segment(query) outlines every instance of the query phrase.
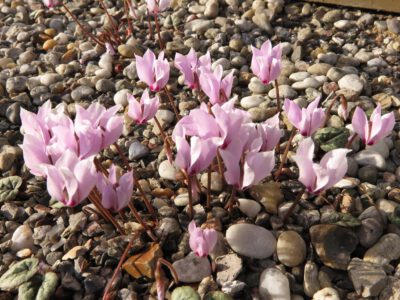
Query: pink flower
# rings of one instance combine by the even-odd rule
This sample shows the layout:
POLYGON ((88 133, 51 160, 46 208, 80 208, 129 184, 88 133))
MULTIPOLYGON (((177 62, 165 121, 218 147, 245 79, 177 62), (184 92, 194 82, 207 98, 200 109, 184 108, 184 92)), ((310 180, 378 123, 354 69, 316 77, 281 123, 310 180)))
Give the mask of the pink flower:
POLYGON ((196 227, 195 221, 194 220, 189 223, 188 229, 190 237, 189 242, 190 247, 195 254, 200 257, 205 257, 209 255, 209 254, 214 248, 217 242, 217 232, 213 229, 201 229, 200 227, 196 227))
POLYGON ((115 50, 111 44, 106 42, 105 45, 106 49, 106 53, 109 54, 114 55, 116 54, 115 50))
POLYGON ((268 119, 262 123, 258 125, 263 142, 262 147, 261 145, 261 150, 266 151, 268 151, 273 150, 278 143, 281 137, 281 131, 279 125, 279 113, 274 116, 268 119))
POLYGON ((83 159, 79 159, 75 153, 67 149, 54 165, 49 165, 46 167, 47 183, 47 189, 50 195, 54 198, 68 206, 75 206, 82 202, 90 193, 96 182, 96 173, 92 158, 83 159))
POLYGON ((122 133, 123 125, 123 117, 115 115, 120 107, 116 105, 108 109, 98 103, 93 103, 86 109, 77 104, 76 107, 75 129, 80 145, 80 157, 83 158, 96 154, 101 150, 116 142, 119 137, 122 133))
POLYGON ((338 109, 338 116, 340 117, 345 121, 346 121, 348 117, 348 112, 349 114, 347 107, 345 105, 341 104, 339 104, 338 109))
POLYGON ((43 0, 44 5, 48 7, 49 8, 51 8, 61 5, 61 1, 57 0, 43 0))
POLYGON ((141 97, 140 102, 137 101, 134 96, 128 93, 127 95, 129 104, 128 115, 138 124, 143 124, 154 117, 160 105, 159 100, 157 96, 152 98, 150 98, 147 90, 145 90, 141 97))
POLYGON ((186 135, 180 136, 175 136, 175 140, 177 151, 175 160, 175 164, 182 169, 186 171, 189 176, 197 174, 205 170, 209 166, 216 155, 217 147, 216 140, 212 138, 208 138, 202 139, 196 136, 193 136, 189 138, 190 144, 186 139, 186 135))
POLYGON ((129 9, 129 14, 133 19, 137 19, 138 17, 136 10, 136 5, 134 1, 132 0, 128 0, 127 2, 129 9))
POLYGON ((184 81, 187 86, 192 89, 199 89, 199 68, 201 67, 207 70, 211 70, 211 58, 209 53, 207 51, 207 54, 202 56, 198 59, 197 55, 193 48, 192 48, 186 56, 182 55, 183 54, 176 53, 175 58, 175 67, 181 71, 184 76, 184 81))
POLYGON ((264 84, 268 84, 278 78, 281 71, 281 43, 272 48, 271 42, 268 40, 263 43, 260 50, 252 46, 253 57, 251 63, 251 68, 253 72, 260 80, 264 84))
POLYGON ((299 175, 299 181, 304 184, 307 191, 314 194, 317 194, 330 188, 343 178, 347 171, 348 166, 347 163, 346 154, 352 150, 346 149, 337 149, 330 151, 324 155, 319 164, 313 163, 314 147, 314 143, 310 137, 300 142, 296 154, 293 158, 298 166, 300 174, 299 175))
POLYGON ((154 54, 149 48, 142 57, 135 55, 136 59, 136 65, 138 76, 140 80, 146 83, 149 87, 151 91, 156 92, 161 90, 167 83, 169 79, 170 71, 170 67, 167 59, 164 59, 164 52, 160 52, 158 58, 156 59, 154 54))
POLYGON ((109 169, 109 175, 107 179, 103 174, 98 173, 97 183, 96 185, 102 195, 102 204, 105 208, 110 209, 114 211, 119 211, 127 206, 130 202, 133 191, 133 171, 128 172, 123 175, 118 179, 117 174, 117 170, 114 164, 109 169))
POLYGON ((379 103, 378 105, 372 113, 369 122, 365 113, 361 108, 357 107, 353 115, 352 121, 352 125, 353 129, 360 137, 366 145, 371 145, 375 144, 388 135, 392 132, 395 122, 395 118, 393 112, 381 116, 381 107, 379 103))
POLYGON ((233 71, 232 71, 222 79, 223 73, 223 69, 221 65, 218 65, 213 72, 205 67, 200 67, 200 86, 203 91, 209 98, 210 104, 222 103, 228 100, 231 94, 233 82, 233 71))
POLYGON ((299 107, 295 102, 285 98, 284 109, 289 120, 292 125, 297 128, 302 135, 306 137, 310 136, 325 123, 325 114, 322 108, 317 108, 321 97, 317 97, 313 102, 308 105, 307 109, 299 107))
POLYGON ((146 0, 147 4, 147 7, 148 11, 155 15, 160 14, 158 13, 162 12, 168 8, 169 8, 170 4, 170 0, 146 0))
POLYGON ((46 165, 50 165, 52 162, 50 157, 47 151, 47 144, 41 139, 39 135, 24 134, 23 144, 19 146, 23 149, 23 156, 25 164, 30 170, 31 173, 36 176, 46 176, 45 169, 46 165))

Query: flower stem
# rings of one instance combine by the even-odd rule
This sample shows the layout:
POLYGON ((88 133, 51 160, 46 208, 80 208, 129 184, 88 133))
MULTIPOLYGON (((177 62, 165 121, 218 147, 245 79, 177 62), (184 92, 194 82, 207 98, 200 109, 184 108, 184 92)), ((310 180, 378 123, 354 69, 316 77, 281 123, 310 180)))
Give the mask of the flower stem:
POLYGON ((350 149, 351 149, 352 144, 357 136, 357 133, 354 133, 350 139, 348 141, 345 146, 345 148, 350 149))
POLYGON ((159 27, 158 17, 155 13, 154 15, 154 18, 156 26, 157 32, 159 43, 160 49, 163 50, 164 50, 165 46, 164 48, 164 43, 161 37, 160 26, 159 27))
POLYGON ((102 212, 103 217, 105 216, 123 236, 125 233, 124 229, 121 227, 117 221, 109 211, 102 206, 99 196, 94 189, 89 195, 89 200, 95 205, 98 210, 102 212))
POLYGON ((285 148, 283 156, 278 169, 276 173, 275 174, 275 180, 276 182, 279 178, 282 172, 283 167, 286 162, 288 153, 291 145, 291 143, 297 131, 298 130, 294 127, 293 127, 288 141, 287 142, 286 148, 285 148))
POLYGON ((227 203, 224 208, 229 210, 230 212, 233 208, 234 203, 235 201, 236 193, 236 189, 233 185, 232 188, 231 195, 227 203))
POLYGON ((132 203, 129 203, 128 206, 130 209, 132 213, 136 219, 146 231, 146 232, 153 241, 157 241, 157 239, 154 235, 151 230, 148 226, 144 221, 140 215, 137 210, 132 203))
POLYGON ((124 0, 124 8, 126 16, 129 29, 131 33, 131 36, 133 36, 133 33, 134 29, 132 23, 132 21, 130 17, 130 13, 131 5, 130 0, 124 0))
POLYGON ((147 10, 147 18, 149 30, 149 36, 150 40, 153 39, 153 32, 151 24, 150 13, 148 9, 147 10))
POLYGON ((138 189, 149 213, 153 215, 155 214, 154 208, 152 206, 149 201, 140 184, 139 183, 138 175, 136 171, 130 166, 128 161, 126 157, 121 149, 117 143, 114 143, 115 148, 116 146, 117 151, 128 171, 132 171, 135 185, 138 189))
POLYGON ((305 191, 305 190, 304 186, 303 188, 299 194, 297 196, 295 200, 291 206, 290 205, 289 209, 283 218, 283 223, 285 223, 287 219, 291 216, 294 210, 300 202, 301 198, 303 195, 305 191))
POLYGON ((187 178, 188 183, 188 187, 189 205, 189 215, 190 219, 193 219, 194 214, 193 211, 193 203, 192 186, 192 180, 191 175, 188 175, 187 178))
POLYGON ((276 79, 274 82, 276 94, 277 104, 277 110, 279 114, 281 111, 280 99, 279 90, 278 80, 276 79))
POLYGON ((209 210, 211 207, 211 170, 211 164, 208 168, 207 175, 207 199, 206 208, 209 210))
POLYGON ((131 237, 129 242, 125 249, 113 274, 105 289, 105 291, 102 299, 105 300, 111 299, 109 297, 109 292, 112 287, 113 283, 114 282, 117 275, 120 270, 122 265, 130 250, 132 246, 134 241, 136 238, 138 234, 138 232, 135 232, 131 237))
POLYGON ((170 144, 162 127, 157 117, 155 116, 154 115, 154 120, 156 124, 159 129, 161 136, 164 142, 164 146, 168 160, 172 165, 173 160, 173 156, 170 144))
POLYGON ((178 122, 180 119, 179 113, 175 105, 174 106, 174 101, 172 96, 168 90, 167 87, 164 87, 164 91, 166 94, 168 98, 170 105, 173 109, 174 112, 177 119, 178 122))
POLYGON ((163 258, 159 258, 157 264, 157 265, 161 265, 161 264, 167 267, 170 271, 173 278, 175 282, 175 284, 178 284, 179 281, 178 276, 175 269, 174 268, 171 263, 163 258))
POLYGON ((334 104, 339 98, 343 97, 343 95, 336 95, 332 100, 329 106, 325 112, 325 120, 323 126, 321 126, 321 128, 325 127, 327 123, 330 118, 330 113, 332 109, 334 104))
POLYGON ((77 24, 81 29, 84 34, 92 39, 95 43, 104 48, 104 44, 97 39, 93 34, 85 30, 85 29, 83 26, 76 17, 63 2, 62 5, 67 12, 77 24))
POLYGON ((118 27, 115 23, 113 19, 109 13, 106 6, 105 5, 103 1, 104 0, 98 0, 101 6, 105 12, 107 16, 110 21, 111 25, 113 28, 113 35, 118 42, 120 43, 121 41, 121 39, 118 33, 119 32, 118 27))

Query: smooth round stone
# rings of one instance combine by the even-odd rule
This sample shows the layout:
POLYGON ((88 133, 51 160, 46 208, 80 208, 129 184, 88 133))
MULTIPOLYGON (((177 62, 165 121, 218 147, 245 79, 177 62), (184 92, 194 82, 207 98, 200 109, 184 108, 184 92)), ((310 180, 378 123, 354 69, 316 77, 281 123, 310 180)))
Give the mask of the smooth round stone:
POLYGON ((368 182, 372 184, 376 184, 378 177, 378 169, 373 166, 368 165, 359 169, 358 174, 358 178, 363 182, 368 182))
POLYGON ((140 159, 144 157, 149 153, 149 149, 144 145, 138 141, 134 141, 129 147, 129 159, 131 160, 140 159))
POLYGON ((259 285, 259 292, 261 300, 291 300, 290 293, 289 280, 281 271, 275 268, 267 268, 261 273, 259 285))
MULTIPOLYGON (((211 175, 211 185, 210 187, 212 192, 218 192, 222 191, 223 187, 223 181, 219 173, 217 172, 212 172, 211 175)), ((207 173, 203 173, 201 176, 201 184, 205 187, 207 187, 208 175, 207 173)))
POLYGON ((33 248, 34 244, 33 236, 33 232, 32 231, 28 225, 20 225, 14 232, 12 236, 11 241, 12 242, 11 247, 13 251, 17 251, 28 248, 31 249, 33 248))
POLYGON ((270 89, 271 88, 267 85, 264 85, 257 77, 252 77, 248 86, 249 90, 254 94, 263 94, 267 93, 270 89))
POLYGON ((118 53, 124 57, 129 58, 133 58, 135 54, 135 50, 133 46, 128 44, 121 44, 123 45, 119 45, 117 51, 118 49, 118 53))
POLYGON ((239 208, 247 217, 252 218, 256 217, 260 210, 261 210, 261 205, 256 201, 250 199, 240 198, 238 200, 239 204, 239 208))
POLYGON ((304 90, 308 88, 317 88, 321 86, 322 84, 323 83, 319 81, 314 78, 310 78, 307 78, 300 82, 296 82, 292 84, 292 87, 296 90, 304 90))
POLYGON ((253 107, 248 110, 248 112, 252 121, 255 122, 262 122, 271 117, 276 113, 276 109, 274 108, 268 108, 268 109, 260 107, 253 107))
POLYGON ((348 20, 339 20, 334 23, 334 27, 341 30, 345 30, 351 27, 352 25, 352 23, 348 20))
POLYGON ((312 299, 315 300, 340 300, 340 297, 338 293, 335 289, 330 287, 327 287, 320 290, 314 294, 312 299))
POLYGON ((388 233, 380 238, 378 242, 371 247, 364 255, 363 260, 369 262, 374 263, 380 265, 385 265, 389 264, 393 260, 397 260, 400 256, 400 236, 394 233, 388 233))
POLYGON ((313 65, 312 64, 309 68, 308 66, 307 72, 313 75, 326 75, 329 70, 332 66, 330 64, 324 63, 318 63, 313 65))
POLYGON ((310 75, 308 72, 303 71, 301 72, 292 73, 289 77, 289 79, 296 82, 301 81, 302 81, 307 78, 311 76, 310 75))
POLYGON ((241 105, 244 109, 248 109, 259 106, 264 100, 264 97, 260 95, 251 95, 253 96, 248 96, 241 99, 240 103, 241 105))
MULTIPOLYGON (((297 97, 297 93, 291 86, 287 85, 280 85, 279 88, 279 92, 280 98, 286 98, 293 99, 297 97)), ((276 89, 274 88, 269 91, 268 96, 273 99, 276 99, 276 89)))
POLYGON ((389 148, 387 144, 384 140, 382 140, 377 143, 373 145, 366 146, 366 149, 374 151, 380 154, 383 158, 387 159, 389 156, 390 152, 389 148))
POLYGON ((191 283, 200 282, 204 278, 211 275, 211 266, 209 260, 205 257, 198 257, 192 252, 182 259, 178 260, 173 263, 173 266, 178 276, 179 281, 186 283, 191 283))
POLYGON ((305 242, 302 238, 297 232, 293 231, 285 231, 278 237, 277 246, 277 254, 279 261, 285 265, 290 267, 294 267, 299 265, 305 261, 307 251, 305 242))
POLYGON ((113 56, 111 54, 105 53, 100 58, 99 63, 99 67, 103 69, 105 69, 111 72, 112 70, 113 56))
POLYGON ((123 107, 127 106, 128 104, 127 94, 131 92, 127 89, 123 89, 117 92, 116 92, 113 99, 115 104, 120 105, 123 107))
POLYGON ((179 170, 167 160, 166 160, 162 162, 161 162, 158 168, 158 172, 161 178, 174 181, 176 180, 176 175, 178 171, 179 170))
POLYGON ((111 92, 115 91, 115 85, 113 81, 109 79, 101 79, 97 81, 95 86, 97 91, 105 93, 107 92, 111 92))
POLYGON ((364 86, 362 81, 361 80, 358 75, 354 74, 349 74, 344 76, 338 81, 338 84, 341 89, 346 89, 354 91, 358 93, 361 93, 363 89, 364 86))
POLYGON ((94 89, 88 86, 80 86, 76 88, 71 92, 71 98, 75 101, 83 100, 87 100, 89 98, 95 93, 94 89))
POLYGON ((368 248, 374 245, 381 235, 382 235, 383 231, 383 227, 381 221, 374 218, 367 218, 361 221, 361 225, 358 229, 358 235, 360 243, 363 247, 368 248))
POLYGON ((226 239, 231 248, 236 252, 241 255, 253 258, 262 259, 266 258, 270 256, 275 252, 276 246, 276 240, 272 233, 266 229, 262 227, 256 225, 250 224, 235 224, 230 226, 226 232, 226 239))
POLYGON ((333 67, 329 69, 326 75, 330 80, 334 82, 337 82, 348 73, 341 69, 336 67, 333 67))
POLYGON ((183 207, 189 204, 189 198, 188 193, 182 193, 184 194, 179 194, 174 200, 174 204, 179 207, 183 207))
POLYGON ((374 58, 368 61, 367 64, 370 67, 385 67, 389 64, 382 58, 381 57, 377 58, 374 58))
POLYGON ((47 73, 40 76, 40 81, 42 85, 47 86, 48 86, 57 82, 63 79, 64 78, 60 75, 56 73, 47 73))
POLYGON ((366 149, 367 150, 363 150, 355 155, 354 158, 359 165, 364 166, 370 165, 374 166, 380 170, 385 170, 386 168, 386 161, 384 157, 379 153, 375 151, 366 149))

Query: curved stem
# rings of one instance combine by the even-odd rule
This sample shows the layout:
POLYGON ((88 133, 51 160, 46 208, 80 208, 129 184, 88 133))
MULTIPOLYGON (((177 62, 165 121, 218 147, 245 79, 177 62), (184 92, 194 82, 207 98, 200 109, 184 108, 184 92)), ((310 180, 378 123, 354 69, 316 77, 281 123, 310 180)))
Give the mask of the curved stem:
POLYGON ((357 133, 353 133, 352 137, 349 139, 345 146, 345 148, 346 148, 350 149, 352 145, 352 144, 357 136, 357 133))
POLYGON ((188 175, 187 178, 188 183, 188 187, 189 205, 189 215, 190 219, 193 219, 193 214, 194 216, 193 209, 193 205, 192 184, 192 180, 191 175, 188 175))
POLYGON ((293 204, 292 204, 287 212, 283 218, 283 222, 285 222, 292 214, 294 210, 300 202, 301 198, 303 195, 305 191, 305 188, 303 187, 302 191, 298 194, 293 204))
POLYGON ((291 134, 287 143, 283 156, 278 169, 276 173, 275 174, 275 180, 277 181, 282 172, 283 167, 286 162, 288 153, 291 145, 291 143, 297 131, 298 130, 294 127, 293 126, 291 133, 291 134))
POLYGON ((168 98, 168 100, 174 112, 177 119, 178 122, 180 119, 179 113, 175 105, 174 106, 174 101, 172 96, 168 90, 167 87, 164 87, 164 91, 166 94, 168 98))
POLYGON ((158 17, 155 13, 154 15, 154 18, 156 26, 157 32, 159 43, 160 49, 163 50, 164 50, 165 46, 164 48, 164 43, 161 37, 160 26, 159 27, 158 17))
POLYGON ((103 1, 104 0, 98 0, 100 4, 105 12, 107 16, 110 21, 112 28, 113 26, 114 33, 113 31, 113 35, 119 43, 120 41, 121 43, 121 39, 118 33, 119 33, 119 31, 118 27, 115 23, 113 19, 109 13, 106 6, 105 5, 103 1))
POLYGON ((104 44, 97 39, 93 34, 85 30, 85 29, 83 26, 76 17, 63 2, 62 5, 67 12, 77 24, 81 29, 83 33, 89 37, 97 44, 102 47, 104 47, 104 44))
POLYGON ((276 92, 277 106, 278 113, 282 112, 281 111, 280 99, 279 90, 278 80, 276 79, 274 82, 276 92))
POLYGON ((157 240, 157 239, 154 235, 151 230, 148 226, 144 221, 132 203, 130 202, 128 205, 132 213, 136 219, 146 231, 146 232, 152 240, 156 242, 157 240))
POLYGON ((164 142, 164 149, 165 147, 167 157, 170 163, 172 164, 173 160, 173 156, 170 144, 162 127, 157 117, 155 116, 153 117, 156 124, 159 129, 161 136, 164 142))
POLYGON ((208 168, 207 175, 207 199, 206 208, 209 210, 211 207, 211 170, 211 164, 208 168))

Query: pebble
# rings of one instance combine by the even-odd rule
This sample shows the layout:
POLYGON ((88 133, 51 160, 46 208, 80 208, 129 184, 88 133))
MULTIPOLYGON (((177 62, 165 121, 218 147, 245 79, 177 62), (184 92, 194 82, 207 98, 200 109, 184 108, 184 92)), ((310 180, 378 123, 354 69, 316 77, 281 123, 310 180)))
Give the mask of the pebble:
POLYGON ((372 297, 377 297, 386 285, 388 279, 383 267, 381 265, 368 262, 362 260, 358 258, 353 258, 349 265, 348 270, 349 276, 355 289, 357 293, 363 297, 367 298, 372 297))
POLYGON ((94 89, 88 86, 80 86, 76 88, 71 92, 71 97, 74 101, 89 100, 90 97, 95 93, 94 89))
POLYGON ((400 20, 399 20, 396 18, 388 18, 386 21, 388 30, 393 33, 395 34, 399 34, 400 32, 400 20))
POLYGON ((348 20, 339 20, 334 23, 334 27, 341 30, 346 30, 353 26, 352 22, 351 22, 348 20))
POLYGON ((335 269, 346 270, 351 258, 350 255, 355 249, 358 243, 358 237, 352 230, 337 225, 329 224, 318 224, 320 225, 315 225, 310 228, 310 234, 312 243, 321 261, 327 266, 335 269))
POLYGON ((257 77, 252 77, 248 86, 249 90, 254 94, 263 94, 267 93, 270 89, 271 88, 267 85, 264 85, 257 77))
POLYGON ((343 70, 343 69, 335 67, 333 67, 329 69, 326 75, 331 81, 336 82, 337 82, 348 73, 343 70))
POLYGON ((130 90, 126 89, 122 89, 115 93, 114 97, 113 98, 115 104, 120 105, 123 107, 126 107, 128 104, 127 94, 130 93, 130 90))
POLYGON ((309 77, 300 82, 296 82, 292 84, 292 87, 296 90, 304 90, 308 88, 316 88, 320 87, 323 83, 311 77, 309 77))
POLYGON ((219 4, 218 0, 208 0, 205 6, 204 16, 208 18, 215 18, 218 14, 219 8, 219 4))
POLYGON ((179 195, 175 197, 174 202, 175 205, 179 207, 183 207, 187 205, 188 205, 189 201, 189 197, 188 193, 182 193, 184 194, 179 194, 179 195))
POLYGON ((185 23, 185 29, 189 30, 198 34, 203 34, 214 25, 213 21, 210 20, 196 19, 189 22, 185 23))
POLYGON ((146 156, 149 152, 149 151, 148 147, 147 147, 138 141, 135 141, 131 143, 129 147, 129 160, 133 160, 140 159, 146 156))
POLYGON ((326 287, 318 291, 314 294, 312 299, 315 300, 340 300, 340 298, 339 294, 335 289, 330 287, 326 287))
POLYGON ((173 267, 177 273, 179 281, 186 283, 193 283, 200 282, 204 278, 211 275, 211 266, 208 258, 204 257, 199 257, 197 256, 192 252, 182 259, 178 260, 173 263, 173 267))
POLYGON ((241 212, 245 214, 247 217, 251 218, 255 218, 261 209, 261 205, 257 202, 253 200, 249 199, 239 198, 238 200, 239 204, 239 208, 241 212))
POLYGON ((312 297, 317 291, 321 289, 321 288, 318 276, 318 267, 316 263, 312 261, 307 261, 304 268, 303 283, 304 292, 307 296, 312 297))
POLYGON ((313 65, 312 64, 309 68, 308 66, 307 72, 313 75, 327 75, 327 73, 332 66, 330 64, 324 63, 317 63, 313 65))
POLYGON ((178 169, 167 160, 165 160, 159 164, 158 171, 159 175, 161 178, 173 181, 177 180, 176 179, 176 175, 178 171, 178 169))
POLYGON ((18 93, 25 91, 27 87, 26 85, 28 78, 24 76, 17 76, 9 78, 8 78, 6 82, 6 89, 9 94, 13 94, 18 93))
POLYGON ((358 174, 358 178, 363 182, 370 182, 368 183, 376 184, 378 177, 378 171, 376 167, 369 165, 368 165, 359 169, 358 174))
POLYGON ((306 257, 307 251, 306 245, 303 239, 297 232, 293 231, 284 231, 279 235, 277 243, 277 255, 280 262, 289 267, 294 267, 299 265, 304 262, 306 257))
POLYGON ((109 79, 101 79, 97 81, 95 87, 97 91, 104 93, 111 92, 115 91, 115 85, 113 81, 109 79))
POLYGON ((117 49, 119 54, 124 57, 129 58, 134 58, 135 56, 135 50, 134 46, 127 44, 121 44, 123 45, 119 45, 117 49))
POLYGON ((242 260, 238 255, 234 254, 228 254, 226 255, 220 256, 215 259, 216 269, 216 279, 217 283, 221 286, 225 283, 234 281, 239 275, 243 268, 243 264, 242 260))
POLYGON ((342 11, 337 9, 332 9, 334 10, 330 10, 324 14, 321 20, 326 23, 333 23, 341 19, 342 17, 342 11))
POLYGON ((308 72, 302 71, 303 72, 298 72, 292 73, 289 77, 290 80, 297 82, 302 81, 311 76, 310 75, 308 72))
POLYGON ((383 233, 383 227, 381 221, 374 218, 366 218, 361 221, 361 225, 358 229, 358 235, 360 243, 363 247, 368 248, 374 245, 383 233))
POLYGON ((382 140, 377 143, 373 145, 367 145, 366 148, 367 150, 371 150, 376 152, 380 154, 384 159, 387 159, 389 157, 390 153, 389 147, 388 147, 387 143, 383 140, 382 140))
MULTIPOLYGON (((224 185, 223 180, 219 173, 217 172, 212 172, 211 175, 211 185, 210 187, 212 192, 221 192, 223 188, 224 185)), ((205 187, 207 187, 208 173, 207 175, 207 172, 201 175, 201 184, 205 187)))
MULTIPOLYGON (((281 99, 284 98, 286 98, 293 99, 297 97, 297 93, 291 86, 287 85, 279 85, 279 95, 281 99)), ((269 91, 268 96, 273 99, 276 99, 276 89, 274 88, 269 91)))
POLYGON ((397 260, 400 256, 400 236, 394 233, 388 233, 380 238, 378 242, 366 251, 363 259, 364 261, 374 263, 383 266, 389 264, 393 260, 397 260))
POLYGON ((244 109, 248 109, 259 106, 264 100, 264 97, 260 95, 251 95, 253 96, 248 96, 241 99, 240 103, 241 105, 244 109))
POLYGON ((251 224, 234 224, 229 227, 226 232, 226 239, 229 245, 233 250, 239 254, 252 258, 262 259, 271 256, 275 252, 276 246, 276 240, 272 233, 266 229, 262 227, 251 224))
POLYGON ((384 171, 386 168, 386 161, 384 157, 382 155, 375 151, 366 149, 359 152, 354 156, 354 158, 359 165, 364 166, 369 166, 367 165, 373 166, 379 169, 384 171))
POLYGON ((34 246, 33 233, 31 229, 28 225, 20 225, 14 232, 11 238, 11 243, 12 241, 11 247, 14 252, 24 249, 28 249, 27 248, 32 250, 34 246))
POLYGON ((364 87, 364 85, 358 75, 354 74, 350 74, 343 76, 338 82, 340 89, 346 89, 351 90, 359 94, 361 93, 364 87))
POLYGON ((63 76, 59 74, 55 73, 47 73, 40 76, 40 83, 45 86, 48 86, 57 82, 61 81, 63 78, 63 76))
POLYGON ((279 270, 275 268, 267 268, 261 273, 259 287, 260 300, 291 300, 290 294, 289 281, 287 277, 279 270))

